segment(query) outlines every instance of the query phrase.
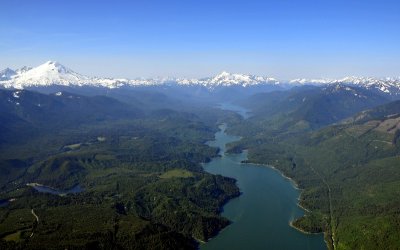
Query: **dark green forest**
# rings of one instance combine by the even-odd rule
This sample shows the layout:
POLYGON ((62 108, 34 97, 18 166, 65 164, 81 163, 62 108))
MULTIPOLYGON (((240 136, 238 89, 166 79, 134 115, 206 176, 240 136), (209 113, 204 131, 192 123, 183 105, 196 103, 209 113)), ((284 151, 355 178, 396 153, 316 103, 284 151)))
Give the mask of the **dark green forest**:
POLYGON ((235 180, 205 173, 200 165, 218 154, 216 149, 206 146, 205 142, 212 139, 219 122, 238 119, 238 115, 206 107, 193 108, 192 113, 148 105, 143 108, 106 97, 90 97, 64 93, 63 97, 23 91, 17 106, 7 101, 12 91, 2 91, 2 118, 0 165, 1 200, 10 200, 6 206, 0 208, 0 249, 195 249, 200 241, 206 241, 231 222, 219 215, 222 205, 230 199, 239 195, 235 180), (84 190, 80 193, 57 195, 38 192, 26 183, 37 183, 63 191, 78 185, 84 190))
MULTIPOLYGON (((382 105, 363 102, 364 107, 352 106, 354 115, 347 118, 336 114, 352 100, 342 95, 334 101, 334 106, 323 106, 324 112, 318 112, 323 104, 330 100, 317 101, 320 97, 314 94, 312 101, 319 105, 310 105, 307 100, 292 106, 288 105, 289 101, 271 103, 269 97, 257 104, 253 100, 241 101, 242 104, 252 108, 254 112, 253 117, 232 126, 228 132, 244 136, 241 141, 230 145, 230 152, 238 152, 245 149, 249 150, 249 162, 267 164, 275 167, 294 180, 301 189, 300 205, 308 210, 304 216, 293 221, 292 225, 303 231, 313 233, 324 232, 329 249, 400 249, 400 139, 400 111, 399 100, 382 105), (329 120, 335 122, 322 123, 329 120), (269 115, 263 115, 267 110, 269 115)), ((302 99, 310 92, 294 90, 290 93, 272 93, 264 95, 292 95, 291 100, 302 99)))
POLYGON ((18 106, 12 92, 0 89, 0 249, 197 249, 200 243, 208 240, 231 223, 220 215, 223 205, 231 199, 241 195, 234 179, 210 174, 204 171, 201 164, 218 155, 218 149, 207 146, 206 142, 212 140, 221 123, 228 124, 228 133, 241 136, 242 140, 229 144, 230 153, 248 150, 249 162, 273 166, 295 181, 301 191, 299 203, 306 211, 304 216, 291 222, 292 226, 304 232, 323 233, 329 249, 400 249, 400 102, 391 97, 355 87, 338 85, 324 87, 306 86, 246 96, 232 95, 230 100, 250 110, 252 115, 245 120, 237 113, 216 108, 220 99, 195 98, 189 94, 180 99, 175 94, 152 91, 115 92, 105 96, 88 95, 83 90, 80 94, 65 91, 60 95, 23 90, 19 92, 18 106), (56 194, 38 192, 38 186, 60 191, 56 194), (69 189, 77 187, 80 192, 68 193, 69 189))

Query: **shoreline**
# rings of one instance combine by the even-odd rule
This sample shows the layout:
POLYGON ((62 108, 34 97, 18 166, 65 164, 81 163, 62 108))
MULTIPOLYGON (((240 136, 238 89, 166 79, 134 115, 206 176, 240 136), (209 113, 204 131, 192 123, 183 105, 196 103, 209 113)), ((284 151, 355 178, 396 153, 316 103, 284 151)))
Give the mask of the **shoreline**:
MULTIPOLYGON (((296 181, 290 177, 286 176, 282 171, 272 165, 259 163, 254 163, 250 161, 246 162, 241 162, 243 163, 258 166, 267 167, 272 169, 278 172, 279 172, 280 175, 286 179, 288 179, 291 183, 293 187, 297 190, 302 190, 298 185, 296 181)), ((243 150, 243 152, 248 151, 247 149, 245 150, 243 150)))
POLYGON ((325 234, 325 232, 314 233, 312 232, 305 231, 305 230, 295 226, 294 224, 293 226, 293 221, 290 221, 289 223, 290 227, 291 227, 295 229, 296 229, 296 230, 308 235, 312 235, 325 234))
MULTIPOLYGON (((311 212, 311 211, 300 204, 300 200, 301 192, 304 190, 299 187, 299 186, 295 180, 290 177, 286 176, 283 172, 274 166, 273 165, 258 163, 254 163, 250 161, 248 161, 248 157, 246 154, 246 160, 241 161, 242 164, 246 164, 253 165, 259 167, 266 167, 272 169, 280 174, 283 178, 288 180, 291 184, 293 188, 300 191, 299 197, 298 197, 296 205, 301 209, 306 212, 311 212)), ((325 236, 325 232, 318 233, 314 233, 306 231, 293 225, 293 220, 288 222, 289 226, 304 234, 314 235, 320 234, 324 234, 325 236)), ((226 132, 227 126, 226 122, 221 124, 217 126, 220 130, 215 133, 222 132, 228 134, 226 135, 234 136, 238 137, 238 141, 239 140, 243 138, 241 136, 231 135, 227 133, 226 132)), ((223 155, 219 154, 216 158, 221 157, 224 155, 236 155, 245 153, 247 154, 248 153, 248 149, 244 149, 239 153, 230 153, 224 152, 224 154, 223 155)), ((232 197, 222 204, 218 210, 223 211, 223 207, 229 202, 236 197, 232 197)), ((208 141, 205 143, 209 146, 212 141, 208 141)), ((220 231, 216 234, 220 234, 225 228, 220 231)))
POLYGON ((26 186, 30 187, 41 193, 49 193, 55 195, 61 196, 65 196, 72 193, 79 193, 83 191, 79 184, 76 185, 68 189, 64 190, 57 189, 53 187, 48 186, 38 183, 27 183, 26 186), (75 191, 75 188, 77 188, 80 190, 75 191), (39 190, 41 189, 48 189, 46 190, 39 190))
MULTIPOLYGON (((303 191, 298 185, 295 180, 287 176, 281 171, 277 168, 271 165, 258 163, 246 162, 246 164, 249 164, 257 166, 267 167, 272 169, 278 172, 279 172, 280 175, 291 182, 291 183, 296 190, 303 191)), ((307 212, 311 212, 312 211, 308 209, 303 206, 298 202, 297 205, 299 207, 303 210, 307 212)), ((300 201, 300 197, 299 196, 298 200, 299 201, 300 201)))
MULTIPOLYGON (((248 164, 254 165, 256 166, 267 167, 272 169, 278 172, 281 176, 290 181, 293 186, 295 189, 300 191, 301 192, 303 191, 303 189, 299 188, 299 187, 295 180, 287 176, 281 171, 275 167, 271 165, 258 163, 245 162, 248 164)), ((308 232, 296 227, 291 223, 294 221, 290 221, 289 223, 291 227, 292 227, 303 233, 308 234, 313 234, 315 233, 308 232)), ((297 206, 303 210, 307 212, 311 212, 311 211, 300 204, 300 199, 301 193, 298 199, 297 206)), ((316 233, 314 234, 318 234, 320 233, 316 233)), ((326 232, 321 232, 324 233, 326 232)))
MULTIPOLYGON (((299 197, 298 197, 296 205, 300 208, 306 212, 311 212, 311 211, 300 204, 300 200, 301 192, 303 192, 303 189, 301 189, 295 180, 290 177, 286 176, 283 172, 274 166, 273 165, 258 163, 254 163, 250 161, 248 161, 248 158, 246 154, 246 156, 247 160, 241 162, 241 163, 253 165, 259 167, 266 167, 278 172, 281 176, 289 181, 296 190, 300 191, 299 197)), ((309 232, 297 227, 293 225, 293 221, 289 221, 289 226, 304 234, 311 234, 309 235, 316 234, 324 234, 324 236, 326 232, 316 233, 309 232)), ((240 152, 243 153, 247 153, 249 149, 244 149, 240 152)), ((230 154, 234 155, 234 153, 226 153, 224 154, 230 154)), ((235 153, 236 154, 241 154, 239 153, 235 153)), ((326 243, 325 239, 324 240, 326 243)))
MULTIPOLYGON (((255 163, 248 161, 248 155, 246 155, 247 162, 242 161, 241 163, 245 163, 253 165, 260 167, 265 167, 270 168, 276 171, 284 178, 288 180, 291 184, 293 188, 300 191, 299 196, 297 199, 297 201, 296 205, 301 209, 306 212, 311 212, 311 211, 300 204, 301 199, 300 201, 301 194, 303 191, 303 189, 301 189, 296 181, 290 177, 286 176, 284 172, 275 167, 275 166, 267 164, 255 163)), ((297 231, 306 235, 314 235, 323 234, 323 240, 327 249, 330 249, 329 245, 330 245, 326 238, 327 234, 328 233, 324 231, 319 233, 314 233, 306 231, 293 225, 294 220, 288 222, 289 226, 297 231)), ((229 135, 226 131, 228 127, 227 123, 223 123, 219 125, 218 124, 218 128, 223 132, 229 135)), ((228 153, 229 149, 227 148, 226 147, 226 152, 223 153, 226 154, 230 154, 234 155, 244 153, 248 153, 248 149, 243 149, 238 153, 228 153)), ((245 119, 248 119, 244 116, 239 112, 235 110, 231 110, 231 111, 235 111, 245 119)), ((243 137, 241 136, 233 135, 230 136, 238 136, 240 141, 243 137)), ((303 213, 302 217, 305 216, 303 213)), ((221 109, 220 105, 219 108, 221 109)), ((226 143, 225 148, 227 145, 226 143)), ((208 146, 210 146, 209 143, 208 146)))
MULTIPOLYGON (((289 181, 296 190, 303 191, 298 185, 295 180, 287 176, 280 170, 272 165, 259 163, 254 163, 250 161, 248 162, 244 162, 242 163, 253 165, 259 167, 266 167, 274 170, 278 172, 281 176, 289 181)), ((300 228, 293 225, 294 220, 288 222, 289 226, 298 231, 304 234, 309 235, 315 235, 322 234, 324 235, 323 239, 327 246, 329 245, 328 241, 326 239, 327 232, 324 231, 319 233, 314 233, 306 231, 305 230, 300 228)), ((312 211, 308 209, 301 205, 300 202, 297 202, 297 206, 303 210, 307 212, 311 212, 312 211)), ((248 149, 244 149, 243 151, 242 149, 242 153, 247 151, 248 153, 248 149)), ((300 197, 299 195, 298 201, 300 201, 300 197)), ((329 249, 329 247, 326 248, 329 249)))

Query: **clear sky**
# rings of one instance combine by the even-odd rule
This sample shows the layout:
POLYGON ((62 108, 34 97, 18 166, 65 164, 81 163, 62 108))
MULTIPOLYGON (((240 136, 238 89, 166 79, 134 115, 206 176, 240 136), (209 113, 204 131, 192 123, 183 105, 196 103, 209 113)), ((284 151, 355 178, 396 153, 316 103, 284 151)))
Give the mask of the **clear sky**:
POLYGON ((78 72, 92 76, 127 77, 131 78, 138 77, 168 76, 203 77, 212 75, 224 70, 232 72, 257 74, 286 79, 301 77, 340 77, 348 75, 367 76, 400 76, 400 1, 380 0, 226 0, 184 0, 180 1, 168 0, 106 1, 94 0, 0 0, 0 68, 10 67, 35 66, 50 60, 56 60, 78 72))

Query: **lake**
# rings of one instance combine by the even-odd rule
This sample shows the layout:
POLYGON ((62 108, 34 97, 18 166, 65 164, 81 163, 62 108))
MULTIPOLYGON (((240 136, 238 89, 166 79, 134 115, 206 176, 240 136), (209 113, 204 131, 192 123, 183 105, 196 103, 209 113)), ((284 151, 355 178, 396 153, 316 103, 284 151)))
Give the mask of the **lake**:
MULTIPOLYGON (((225 134, 226 124, 220 126, 220 131, 215 134, 215 140, 208 143, 209 145, 220 149, 220 156, 203 165, 205 171, 214 174, 218 174, 236 179, 239 187, 242 193, 240 197, 231 200, 224 206, 222 215, 232 221, 232 224, 220 232, 217 236, 200 246, 201 250, 219 249, 291 249, 327 249, 326 245, 323 238, 323 234, 304 234, 288 225, 292 220, 303 215, 305 213, 297 204, 300 191, 295 188, 290 180, 284 177, 277 171, 272 168, 258 165, 240 163, 247 158, 247 151, 237 154, 225 154, 226 148, 226 144, 240 139, 240 137, 225 134)), ((222 109, 235 110, 235 107, 231 105, 222 109)), ((241 112, 243 115, 243 110, 241 107, 241 112)))
POLYGON ((233 111, 239 114, 245 119, 249 118, 251 116, 251 112, 247 109, 243 107, 230 103, 220 103, 217 107, 223 110, 226 110, 233 111))
POLYGON ((44 193, 49 193, 55 195, 61 195, 74 194, 82 192, 83 190, 79 184, 67 190, 59 190, 54 188, 39 184, 35 183, 29 183, 26 185, 30 186, 39 192, 44 193))

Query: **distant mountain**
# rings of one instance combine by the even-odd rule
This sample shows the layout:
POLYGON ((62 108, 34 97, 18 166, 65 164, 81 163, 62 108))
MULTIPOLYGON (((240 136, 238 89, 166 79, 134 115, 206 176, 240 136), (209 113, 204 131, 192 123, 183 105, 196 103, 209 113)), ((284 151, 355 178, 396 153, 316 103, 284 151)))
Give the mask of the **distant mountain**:
POLYGON ((6 88, 23 89, 29 87, 43 87, 55 85, 66 86, 83 86, 88 85, 92 86, 114 88, 119 86, 119 81, 121 80, 116 79, 96 78, 92 78, 79 74, 57 62, 49 61, 34 68, 24 67, 18 70, 14 71, 14 73, 7 78, 1 79, 0 84, 6 88))
POLYGON ((343 84, 353 86, 357 86, 394 96, 400 95, 400 78, 383 78, 383 79, 368 77, 346 77, 341 79, 296 79, 289 82, 290 84, 299 85, 332 85, 343 84))
POLYGON ((201 85, 205 86, 209 88, 214 88, 224 86, 239 86, 246 87, 264 84, 279 85, 280 83, 279 81, 273 78, 244 74, 235 74, 229 73, 225 71, 215 76, 210 78, 199 79, 201 80, 193 79, 189 80, 187 79, 177 79, 177 83, 183 85, 201 85))
MULTIPOLYGON (((91 77, 77 73, 55 61, 49 61, 35 68, 25 67, 14 71, 8 68, 0 72, 0 87, 17 89, 60 86, 67 87, 99 87, 111 89, 130 87, 196 87, 189 92, 195 92, 200 93, 202 88, 209 92, 217 92, 228 87, 235 89, 233 94, 239 93, 243 88, 252 91, 248 91, 250 94, 258 92, 268 92, 273 90, 286 89, 296 86, 311 85, 322 86, 343 84, 351 86, 356 86, 394 97, 395 98, 400 95, 400 78, 386 78, 382 79, 366 77, 348 77, 341 79, 298 79, 287 81, 280 81, 275 78, 245 74, 236 74, 225 72, 225 71, 213 77, 197 79, 177 78, 172 77, 144 79, 145 78, 130 79, 120 78, 122 79, 91 77)), ((223 95, 230 95, 228 92, 223 95)))
POLYGON ((85 76, 75 72, 57 62, 49 61, 34 68, 25 67, 15 71, 8 69, 1 71, 0 86, 7 88, 23 89, 29 87, 43 87, 55 85, 64 86, 87 86, 96 87, 117 88, 129 86, 156 86, 160 85, 164 86, 169 85, 192 86, 202 86, 211 89, 223 86, 237 86, 246 87, 265 84, 270 85, 280 85, 276 79, 251 75, 241 74, 232 74, 224 72, 214 77, 199 79, 171 78, 137 79, 130 80, 128 79, 119 79, 92 77, 85 76))

